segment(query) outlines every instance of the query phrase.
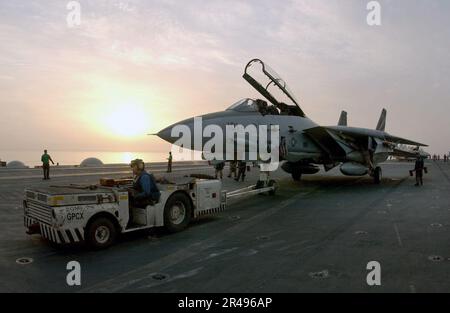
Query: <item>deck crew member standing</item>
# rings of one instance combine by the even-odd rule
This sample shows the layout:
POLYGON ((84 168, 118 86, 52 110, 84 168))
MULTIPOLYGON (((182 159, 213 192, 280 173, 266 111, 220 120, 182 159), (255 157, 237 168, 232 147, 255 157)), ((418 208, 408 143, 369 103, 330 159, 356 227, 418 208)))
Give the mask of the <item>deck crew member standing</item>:
POLYGON ((172 172, 172 162, 173 158, 172 156, 172 152, 169 152, 169 157, 167 158, 168 162, 167 172, 170 173, 172 172))
POLYGON ((231 178, 231 177, 236 178, 237 174, 236 172, 237 168, 237 161, 233 160, 234 161, 230 161, 230 171, 228 177, 231 178))
POLYGON ((245 179, 247 166, 246 162, 241 160, 241 161, 238 162, 238 175, 236 179, 234 180, 239 181, 242 177, 242 181, 246 180, 245 179))
POLYGON ((44 154, 41 157, 42 164, 43 168, 44 180, 48 180, 50 179, 49 175, 50 171, 50 163, 51 161, 54 166, 54 162, 51 157, 47 152, 47 150, 44 150, 44 154))
POLYGON ((216 161, 218 162, 214 165, 215 169, 215 176, 216 180, 218 178, 223 179, 223 171, 225 164, 225 162, 223 161, 216 161))
POLYGON ((419 185, 423 186, 423 176, 424 166, 424 162, 423 158, 419 156, 416 161, 414 170, 416 174, 416 182, 415 186, 419 186, 419 185))

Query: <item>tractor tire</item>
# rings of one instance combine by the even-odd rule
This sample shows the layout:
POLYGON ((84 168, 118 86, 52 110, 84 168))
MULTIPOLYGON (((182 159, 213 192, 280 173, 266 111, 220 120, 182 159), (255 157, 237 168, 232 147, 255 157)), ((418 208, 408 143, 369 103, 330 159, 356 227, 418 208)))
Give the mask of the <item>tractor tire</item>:
POLYGON ((117 230, 113 222, 109 218, 103 217, 99 217, 94 220, 90 222, 86 230, 85 238, 89 246, 95 250, 99 250, 107 248, 112 245, 115 241, 117 236, 117 230))
POLYGON ((174 193, 168 200, 165 206, 164 213, 164 224, 166 229, 171 233, 175 233, 184 230, 189 224, 191 220, 192 214, 192 207, 190 199, 186 194, 182 193, 174 193))

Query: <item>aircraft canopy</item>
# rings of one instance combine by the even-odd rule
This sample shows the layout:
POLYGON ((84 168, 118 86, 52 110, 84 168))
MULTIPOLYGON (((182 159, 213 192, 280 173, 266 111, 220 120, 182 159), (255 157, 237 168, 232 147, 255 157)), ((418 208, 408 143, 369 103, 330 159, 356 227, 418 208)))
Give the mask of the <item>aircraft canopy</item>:
POLYGON ((287 85, 287 83, 272 69, 259 59, 253 59, 246 66, 243 78, 262 95, 280 110, 281 114, 294 115, 305 117, 304 113, 300 107, 297 100, 287 85), (286 102, 281 101, 283 97, 287 97, 288 101, 293 103, 291 105, 284 103, 286 102), (274 96, 275 92, 278 92, 281 91, 282 95, 277 97, 274 96), (250 70, 255 71, 259 71, 255 74, 250 74, 250 70), (256 65, 260 65, 260 71, 258 66, 256 65))
POLYGON ((247 99, 243 99, 230 106, 227 110, 231 110, 239 112, 257 112, 258 110, 256 103, 254 100, 246 98, 247 99))

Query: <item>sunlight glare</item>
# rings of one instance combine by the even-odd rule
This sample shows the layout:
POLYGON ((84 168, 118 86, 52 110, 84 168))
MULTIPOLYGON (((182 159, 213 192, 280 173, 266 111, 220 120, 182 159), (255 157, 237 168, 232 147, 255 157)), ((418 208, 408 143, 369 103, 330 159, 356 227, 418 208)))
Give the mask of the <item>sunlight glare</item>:
POLYGON ((103 117, 102 121, 106 131, 113 135, 123 137, 130 137, 143 136, 145 135, 150 123, 150 115, 147 111, 144 106, 140 106, 135 104, 123 104, 112 107, 110 111, 103 117))
POLYGON ((126 164, 130 164, 133 159, 136 159, 131 152, 126 152, 122 153, 122 162, 126 164))

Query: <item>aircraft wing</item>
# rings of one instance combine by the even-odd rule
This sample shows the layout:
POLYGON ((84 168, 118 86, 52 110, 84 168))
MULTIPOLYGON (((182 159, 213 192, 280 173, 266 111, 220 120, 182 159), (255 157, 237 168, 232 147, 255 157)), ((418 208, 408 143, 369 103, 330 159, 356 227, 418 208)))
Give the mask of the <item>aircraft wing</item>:
POLYGON ((428 145, 421 143, 398 137, 387 134, 387 136, 385 137, 387 141, 398 144, 402 144, 423 147, 428 147, 428 145))
POLYGON ((345 152, 342 148, 330 134, 326 128, 320 126, 304 130, 305 134, 311 138, 320 148, 324 154, 328 156, 327 158, 329 162, 333 162, 334 160, 344 158, 345 156, 345 152))
POLYGON ((414 158, 416 158, 418 154, 418 151, 410 149, 394 148, 392 153, 389 154, 395 157, 414 158))
POLYGON ((387 143, 400 144, 404 144, 408 145, 417 146, 427 147, 428 145, 407 139, 391 135, 383 131, 361 128, 354 127, 336 126, 330 126, 328 127, 324 127, 328 130, 344 137, 348 137, 356 139, 360 138, 369 137, 375 138, 386 141, 387 143))

